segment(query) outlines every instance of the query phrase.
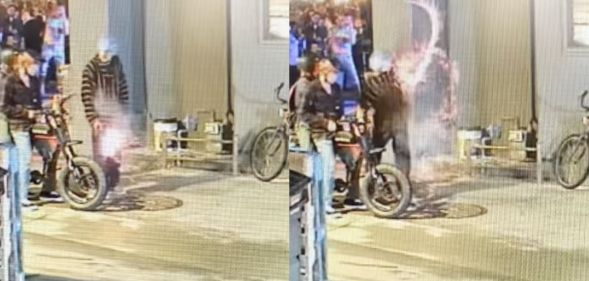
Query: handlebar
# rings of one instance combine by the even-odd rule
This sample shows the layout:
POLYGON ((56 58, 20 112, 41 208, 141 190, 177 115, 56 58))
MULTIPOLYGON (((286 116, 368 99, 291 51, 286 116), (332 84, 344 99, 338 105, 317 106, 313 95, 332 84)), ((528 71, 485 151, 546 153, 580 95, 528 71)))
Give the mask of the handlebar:
POLYGON ((588 94, 589 94, 589 90, 585 90, 581 96, 581 107, 587 111, 589 111, 589 106, 586 106, 585 104, 585 100, 588 94))
POLYGON ((276 96, 279 101, 285 104, 289 102, 288 101, 280 97, 280 93, 284 87, 285 85, 285 84, 283 81, 275 90, 276 96))

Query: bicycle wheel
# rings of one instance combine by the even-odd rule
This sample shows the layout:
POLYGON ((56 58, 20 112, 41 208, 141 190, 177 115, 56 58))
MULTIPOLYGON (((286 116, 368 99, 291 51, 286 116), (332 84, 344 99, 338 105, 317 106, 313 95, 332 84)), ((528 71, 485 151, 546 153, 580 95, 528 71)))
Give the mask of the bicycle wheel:
POLYGON ((589 145, 586 139, 579 135, 575 134, 568 137, 561 143, 557 152, 553 165, 554 174, 559 185, 560 185, 568 189, 574 189, 581 185, 586 179, 589 174, 589 145))
POLYGON ((269 127, 264 129, 255 137, 250 156, 250 164, 255 177, 262 181, 267 182, 271 181, 280 175, 286 165, 288 154, 288 140, 285 132, 282 127, 269 127))

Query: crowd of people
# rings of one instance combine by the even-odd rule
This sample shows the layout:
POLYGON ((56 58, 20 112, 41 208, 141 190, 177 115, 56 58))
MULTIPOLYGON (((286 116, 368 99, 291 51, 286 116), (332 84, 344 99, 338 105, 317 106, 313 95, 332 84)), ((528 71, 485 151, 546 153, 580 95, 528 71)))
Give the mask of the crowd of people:
POLYGON ((50 93, 56 91, 55 87, 57 79, 56 74, 59 67, 67 63, 66 49, 67 49, 67 38, 69 34, 69 21, 67 15, 67 9, 64 1, 46 0, 30 0, 28 1, 6 1, 0 2, 0 45, 3 50, 28 51, 42 57, 39 75, 41 79, 42 94, 45 96, 50 93), (48 89, 44 88, 49 85, 48 89))
POLYGON ((372 45, 371 17, 366 1, 348 1, 342 5, 333 1, 325 1, 321 3, 314 3, 300 0, 291 2, 290 41, 290 74, 291 85, 297 80, 298 74, 296 66, 299 59, 305 55, 312 54, 322 58, 329 58, 338 70, 337 84, 345 91, 360 90, 360 78, 368 65, 367 56, 371 53, 372 45))
POLYGON ((31 130, 40 111, 45 103, 58 91, 57 84, 57 74, 58 68, 66 63, 66 37, 70 31, 64 3, 53 1, 17 1, 0 1, 0 43, 2 50, 3 78, 2 118, 4 119, 6 130, 0 130, 0 134, 2 149, 2 167, 8 167, 11 189, 16 190, 25 211, 38 209, 32 201, 41 200, 48 202, 63 202, 61 196, 55 191, 54 186, 45 185, 40 194, 33 195, 29 193, 29 186, 31 178, 31 165, 33 148, 31 144, 31 130))

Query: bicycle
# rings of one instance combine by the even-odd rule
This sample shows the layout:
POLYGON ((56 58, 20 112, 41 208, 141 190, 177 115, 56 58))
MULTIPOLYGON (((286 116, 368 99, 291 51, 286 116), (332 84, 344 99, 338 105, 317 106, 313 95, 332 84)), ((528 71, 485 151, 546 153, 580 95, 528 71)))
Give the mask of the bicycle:
POLYGON ((586 89, 581 96, 581 106, 587 114, 583 118, 582 122, 585 127, 585 131, 582 133, 571 134, 562 141, 556 153, 555 159, 553 162, 553 170, 558 184, 567 189, 574 189, 581 185, 586 180, 589 175, 589 106, 585 106, 585 99, 589 93, 586 89), (577 178, 570 178, 575 176, 580 176, 577 178), (576 172, 569 174, 567 172, 576 172))
POLYGON ((250 163, 254 176, 258 179, 264 182, 270 182, 280 175, 286 166, 288 155, 288 139, 289 117, 288 101, 280 97, 280 93, 286 84, 282 83, 275 89, 276 98, 281 104, 279 111, 279 116, 281 119, 281 125, 266 127, 258 133, 254 139, 253 146, 250 155, 250 163))

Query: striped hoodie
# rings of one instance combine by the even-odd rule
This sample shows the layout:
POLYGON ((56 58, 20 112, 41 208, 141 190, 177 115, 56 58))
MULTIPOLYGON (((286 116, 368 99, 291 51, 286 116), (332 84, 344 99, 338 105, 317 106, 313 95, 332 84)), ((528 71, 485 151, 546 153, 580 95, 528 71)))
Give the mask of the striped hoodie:
POLYGON ((126 110, 128 106, 129 96, 128 87, 122 65, 118 56, 113 56, 111 60, 105 63, 101 61, 97 54, 86 66, 83 72, 82 83, 82 89, 81 94, 86 117, 90 123, 99 118, 104 118, 113 117, 106 106, 98 106, 97 100, 104 100, 116 103, 120 105, 126 110))
POLYGON ((369 72, 364 75, 364 83, 362 95, 362 103, 365 108, 373 108, 375 111, 375 130, 383 132, 387 132, 392 129, 395 130, 406 128, 409 115, 409 103, 406 96, 398 82, 393 71, 385 72, 369 72))

